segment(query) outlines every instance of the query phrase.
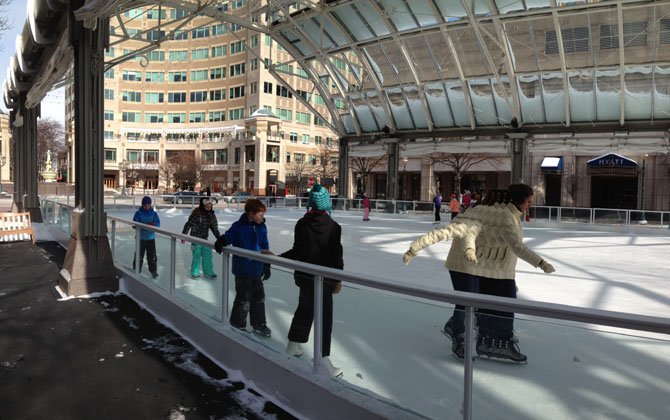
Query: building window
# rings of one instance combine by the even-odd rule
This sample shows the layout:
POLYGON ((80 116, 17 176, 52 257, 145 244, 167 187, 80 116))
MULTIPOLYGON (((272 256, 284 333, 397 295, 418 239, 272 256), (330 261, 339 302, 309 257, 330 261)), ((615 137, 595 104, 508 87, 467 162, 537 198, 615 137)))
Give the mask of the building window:
POLYGON ((104 151, 104 158, 106 162, 116 162, 116 149, 111 149, 105 148, 104 151))
POLYGON ((238 63, 240 64, 231 65, 230 68, 230 76, 232 77, 242 75, 245 73, 245 63, 238 63))
POLYGON ((250 94, 257 94, 258 92, 258 83, 256 82, 251 82, 250 85, 250 94))
POLYGON ((254 58, 250 60, 250 70, 253 71, 258 69, 258 58, 254 58))
POLYGON ((142 75, 141 71, 140 71, 123 70, 122 75, 122 79, 125 81, 141 81, 142 77, 142 75))
POLYGON ((186 120, 186 114, 184 113, 168 113, 168 123, 184 123, 186 120))
POLYGON ((205 118, 205 112, 193 112, 189 113, 189 122, 192 123, 197 123, 204 122, 205 118))
POLYGON ((141 102, 141 92, 127 91, 122 91, 122 101, 127 102, 141 102))
POLYGON ((191 82, 204 81, 208 80, 208 70, 195 70, 191 71, 191 82))
POLYGON ((199 49, 195 49, 191 50, 191 59, 192 61, 199 60, 204 60, 209 58, 209 49, 207 48, 203 48, 199 49))
POLYGON ((273 84, 269 82, 264 82, 264 93, 273 93, 273 84))
POLYGON ((187 50, 178 50, 174 51, 170 51, 169 54, 169 61, 174 62, 180 62, 187 61, 188 59, 188 54, 187 50))
POLYGON ((147 71, 146 73, 145 71, 145 80, 146 82, 155 83, 162 83, 164 80, 164 73, 162 72, 151 72, 147 71))
POLYGON ((160 113, 155 113, 145 112, 145 123, 163 123, 164 118, 164 114, 160 113))
POLYGON ((224 121, 225 119, 225 111, 212 111, 214 112, 209 112, 209 122, 215 122, 224 121))
POLYGON ((219 164, 227 164, 228 162, 228 150, 226 149, 218 149, 214 152, 216 152, 216 163, 219 164))
POLYGON ((149 150, 144 152, 144 162, 149 163, 157 163, 159 158, 159 151, 149 150))
POLYGON ((229 98, 231 99, 235 98, 244 97, 245 95, 245 86, 243 85, 241 86, 231 87, 229 93, 229 98))
POLYGON ((105 88, 104 91, 104 99, 107 100, 114 100, 114 90, 105 88))
POLYGON ((297 143, 298 139, 298 134, 294 132, 290 132, 289 137, 289 141, 293 143, 297 143))
POLYGON ((187 75, 186 71, 180 71, 176 72, 169 72, 168 75, 168 82, 186 82, 187 80, 187 75))
POLYGON ((288 98, 292 98, 293 96, 291 92, 284 86, 280 85, 277 85, 276 88, 276 96, 284 97, 288 98))
POLYGON ((221 45, 219 46, 215 46, 211 48, 212 59, 213 58, 226 56, 227 52, 227 46, 225 45, 221 45))
MULTIPOLYGON (((561 30, 564 53, 572 53, 589 51, 590 46, 589 31, 589 27, 578 27, 576 28, 569 28, 561 30)), ((552 30, 546 32, 545 39, 545 54, 558 54, 558 43, 556 31, 552 30)))
POLYGON ((302 134, 302 143, 305 144, 310 144, 310 135, 308 134, 302 134))
POLYGON ((226 67, 219 67, 221 68, 216 68, 210 69, 210 78, 211 80, 225 78, 226 76, 226 67))
POLYGON ((146 92, 145 95, 145 103, 150 104, 159 103, 163 103, 164 101, 164 93, 160 92, 146 92))
POLYGON ((168 95, 168 103, 185 103, 186 101, 186 93, 184 92, 169 92, 168 95))
POLYGON ((229 120, 234 120, 243 119, 244 117, 244 108, 240 108, 236 109, 233 109, 229 110, 229 120))
POLYGON ((203 150, 202 153, 201 157, 203 165, 204 164, 214 164, 215 162, 215 151, 213 150, 203 150))
POLYGON ((212 26, 211 27, 211 32, 212 36, 216 36, 223 35, 227 33, 227 29, 225 25, 221 24, 216 24, 212 26))
POLYGON ((210 29, 209 27, 203 27, 199 28, 196 28, 191 31, 191 35, 192 39, 197 39, 209 37, 209 33, 210 29))
POLYGON ((281 120, 288 121, 292 121, 292 111, 287 109, 277 108, 277 115, 281 120))
POLYGON ((225 99, 225 90, 223 89, 218 89, 216 90, 210 90, 209 93, 209 100, 212 101, 220 101, 225 99))
POLYGON ((104 133, 104 139, 107 140, 113 140, 114 138, 114 132, 112 131, 105 130, 104 133))
POLYGON ((246 48, 245 43, 244 41, 238 41, 230 44, 230 47, 231 55, 234 54, 243 52, 246 48))
POLYGON ((107 121, 114 121, 114 112, 110 110, 104 110, 104 120, 107 121))
POLYGON ((306 124, 310 124, 311 122, 311 114, 309 113, 300 112, 296 112, 296 121, 297 123, 306 124))
POLYGON ((141 112, 122 112, 122 121, 125 122, 141 122, 141 112))
POLYGON ((203 102, 207 100, 208 91, 195 91, 190 93, 190 102, 203 102))
POLYGON ((126 160, 130 161, 131 162, 140 162, 141 160, 141 154, 142 156, 141 150, 127 150, 126 153, 126 160))

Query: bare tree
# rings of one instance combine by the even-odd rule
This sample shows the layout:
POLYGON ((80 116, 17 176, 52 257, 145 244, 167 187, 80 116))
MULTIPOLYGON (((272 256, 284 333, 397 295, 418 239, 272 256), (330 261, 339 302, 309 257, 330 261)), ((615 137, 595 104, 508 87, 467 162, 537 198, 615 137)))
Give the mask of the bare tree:
POLYGON ((64 129, 61 123, 50 118, 39 119, 37 123, 37 131, 36 135, 37 145, 37 162, 41 165, 47 160, 47 152, 50 151, 51 155, 55 157, 54 161, 60 161, 60 159, 67 151, 65 145, 65 134, 64 129))
POLYGON ((338 174, 338 155, 339 157, 338 149, 335 147, 325 145, 321 145, 318 150, 315 160, 311 162, 313 166, 312 170, 312 174, 316 176, 321 184, 323 185, 327 179, 335 178, 338 174))
POLYGON ((158 169, 159 179, 163 181, 166 187, 165 193, 170 193, 173 188, 174 175, 176 171, 176 165, 173 161, 176 157, 169 157, 163 162, 158 165, 158 169))
POLYGON ((292 191, 297 195, 301 194, 306 190, 307 184, 307 177, 312 174, 312 163, 303 159, 299 161, 295 160, 285 165, 286 180, 286 184, 290 186, 292 191))
MULTIPOLYGON (((2 38, 6 32, 12 28, 12 24, 8 20, 7 16, 8 16, 7 6, 11 5, 12 0, 0 0, 0 38, 2 38)), ((5 50, 1 45, 0 50, 5 50)))
POLYGON ((368 189, 366 184, 368 176, 377 168, 384 166, 386 163, 387 158, 387 154, 381 156, 371 157, 365 157, 355 156, 351 158, 351 163, 353 172, 357 174, 361 178, 363 183, 362 187, 364 191, 368 189))
POLYGON ((463 175, 469 171, 473 166, 487 161, 493 168, 498 161, 498 159, 490 156, 483 156, 461 153, 435 153, 430 156, 430 158, 433 164, 439 163, 451 169, 454 173, 456 191, 461 192, 461 182, 463 175))
POLYGON ((136 170, 136 162, 124 160, 119 163, 119 170, 123 173, 124 179, 124 185, 122 186, 122 190, 124 193, 130 181, 131 192, 134 196, 134 191, 136 182, 138 178, 138 173, 136 170))
POLYGON ((198 182, 199 162, 195 157, 194 151, 171 151, 167 154, 167 158, 174 170, 173 177, 173 182, 176 187, 185 190, 193 190, 197 182, 198 182))

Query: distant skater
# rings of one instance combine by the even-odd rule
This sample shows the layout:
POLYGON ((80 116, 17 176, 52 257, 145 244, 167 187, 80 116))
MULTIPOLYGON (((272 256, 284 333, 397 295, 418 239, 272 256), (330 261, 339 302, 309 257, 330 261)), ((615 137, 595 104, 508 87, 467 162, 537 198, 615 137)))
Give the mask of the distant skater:
POLYGON ((362 203, 364 211, 363 219, 361 220, 365 221, 369 221, 370 205, 370 201, 368 197, 367 193, 364 193, 362 203))
POLYGON ((435 210, 435 218, 434 223, 438 225, 441 221, 440 213, 441 209, 442 199, 440 192, 438 192, 435 196, 433 201, 435 210))

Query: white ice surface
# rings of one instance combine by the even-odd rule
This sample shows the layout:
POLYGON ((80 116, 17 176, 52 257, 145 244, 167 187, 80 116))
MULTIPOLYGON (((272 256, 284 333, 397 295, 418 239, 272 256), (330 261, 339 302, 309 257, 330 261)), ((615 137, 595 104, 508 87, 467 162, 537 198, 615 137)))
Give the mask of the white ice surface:
MULTIPOLYGON (((475 361, 473 419, 651 419, 670 418, 670 345, 667 335, 647 334, 642 339, 629 331, 604 331, 593 326, 521 316, 517 316, 515 327, 522 351, 528 355, 529 365, 521 366, 481 359, 475 361)), ((439 331, 452 311, 444 306, 427 304, 346 286, 335 298, 333 342, 331 360, 345 371, 343 380, 431 418, 460 418, 463 382, 463 363, 451 356, 450 343, 439 331)), ((641 229, 633 233, 598 230, 576 225, 560 225, 531 222, 524 225, 525 242, 554 265, 557 271, 550 276, 522 261, 517 266, 518 298, 670 318, 670 279, 666 272, 670 248, 668 230, 641 229)), ((362 222, 360 213, 335 211, 332 216, 342 225, 345 269, 365 276, 368 272, 378 277, 401 280, 428 288, 451 288, 449 276, 443 265, 450 243, 435 245, 419 254, 407 268, 403 266, 401 257, 410 242, 433 227, 430 216, 392 215, 373 213, 371 222, 362 222)), ((290 274, 273 269, 273 277, 265 283, 268 324, 274 331, 268 346, 282 352, 298 293, 290 274)), ((293 238, 293 226, 303 211, 271 208, 266 215, 271 250, 277 254, 290 248, 293 238)), ((189 211, 158 207, 163 229, 180 233, 189 211)), ((239 211, 217 208, 220 230, 224 231, 241 216, 239 211)), ((188 245, 178 245, 182 260, 176 270, 185 270, 189 256, 188 245)), ((131 218, 134 210, 108 210, 109 215, 131 218)), ((302 359, 308 362, 312 356, 310 339, 302 359)), ((168 263, 161 255, 159 245, 159 265, 168 263)))

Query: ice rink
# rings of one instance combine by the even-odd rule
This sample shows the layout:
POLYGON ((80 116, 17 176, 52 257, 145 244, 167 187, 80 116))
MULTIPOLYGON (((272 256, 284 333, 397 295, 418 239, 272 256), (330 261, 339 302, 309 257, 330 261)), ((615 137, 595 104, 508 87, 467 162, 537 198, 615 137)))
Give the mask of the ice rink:
MULTIPOLYGON (((651 419, 666 418, 670 412, 670 336, 627 331, 520 315, 514 325, 522 352, 528 355, 529 365, 517 365, 477 358, 475 362, 473 418, 526 419, 651 419)), ((460 418, 463 382, 463 363, 451 356, 450 341, 439 332, 451 311, 448 306, 347 286, 335 298, 332 361, 344 370, 343 385, 370 392, 429 418, 460 418)), ((670 252, 669 229, 631 228, 629 233, 621 229, 530 221, 524 224, 525 243, 555 266, 556 272, 548 275, 520 260, 517 266, 518 299, 524 299, 670 318, 670 290, 666 267, 670 252)), ((373 213, 369 222, 363 222, 361 213, 334 211, 333 218, 342 226, 345 269, 363 276, 400 281, 430 289, 452 289, 448 273, 443 265, 450 243, 437 244, 421 252, 406 268, 401 259, 410 242, 434 227, 432 217, 373 213)), ((265 283, 268 326, 274 331, 271 339, 252 338, 282 355, 293 311, 297 304, 298 288, 293 285, 292 274, 273 267, 273 277, 265 283)), ((304 212, 296 209, 270 208, 266 215, 271 250, 277 255, 291 247, 295 222, 304 212)), ((164 229, 180 233, 190 210, 159 206, 158 210, 164 229)), ((241 215, 238 210, 215 208, 222 234, 241 215)), ((186 277, 190 252, 188 246, 179 244, 177 275, 186 277)), ((203 288, 203 299, 214 298, 218 282, 205 285, 189 281, 183 287, 203 288)), ((108 211, 109 215, 132 218, 133 209, 108 211)), ((302 359, 290 362, 307 364, 311 358, 311 340, 302 359)), ((215 257, 215 267, 220 267, 220 257, 215 257)), ((163 261, 159 245, 159 266, 163 261)))

